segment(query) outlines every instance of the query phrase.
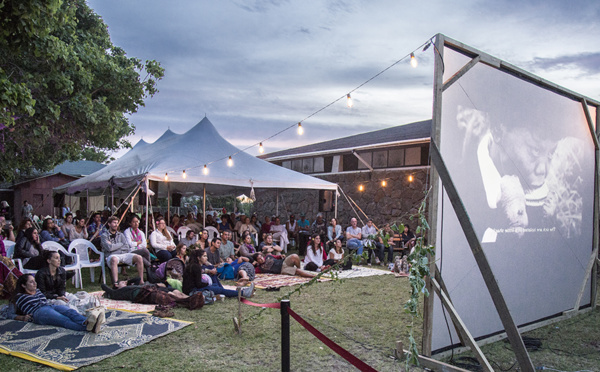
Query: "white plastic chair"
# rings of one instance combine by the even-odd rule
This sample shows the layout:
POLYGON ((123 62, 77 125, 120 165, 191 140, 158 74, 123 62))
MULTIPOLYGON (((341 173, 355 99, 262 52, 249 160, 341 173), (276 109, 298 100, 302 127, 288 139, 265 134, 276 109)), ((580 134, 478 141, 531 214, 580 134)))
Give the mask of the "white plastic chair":
POLYGON ((104 252, 98 251, 96 247, 89 240, 83 239, 75 239, 70 243, 69 248, 69 252, 77 254, 79 258, 80 271, 79 272, 79 281, 83 284, 81 273, 81 269, 86 268, 90 268, 90 278, 92 283, 95 282, 95 268, 100 266, 102 275, 102 282, 106 285, 105 270, 105 257, 104 252), (100 256, 100 260, 96 262, 91 262, 89 257, 88 248, 90 249, 100 256))
POLYGON ((181 226, 177 231, 177 235, 179 236, 179 240, 180 240, 185 237, 188 231, 192 229, 191 228, 186 226, 181 226))
POLYGON ((13 258, 15 246, 16 245, 14 242, 10 241, 4 240, 5 248, 7 255, 8 258, 12 259, 13 262, 20 272, 24 274, 31 274, 35 275, 37 271, 38 270, 32 270, 23 268, 23 263, 21 259, 17 258, 13 258))
POLYGON ((75 275, 74 279, 76 288, 82 288, 82 284, 80 279, 81 277, 79 262, 79 258, 77 254, 68 252, 63 246, 56 242, 52 241, 47 241, 41 244, 44 250, 61 252, 65 255, 70 257, 74 260, 71 264, 63 266, 66 271, 75 271, 75 275))
POLYGON ((218 231, 215 227, 211 226, 208 226, 204 228, 208 233, 209 237, 207 238, 211 241, 212 241, 214 237, 219 238, 220 236, 219 232, 218 231))
POLYGON ((3 241, 7 257, 12 259, 12 257, 14 253, 15 245, 16 245, 15 242, 13 242, 9 240, 5 240, 3 241))
POLYGON ((175 230, 172 227, 168 226, 166 227, 170 234, 171 233, 172 235, 176 235, 177 234, 175 230))

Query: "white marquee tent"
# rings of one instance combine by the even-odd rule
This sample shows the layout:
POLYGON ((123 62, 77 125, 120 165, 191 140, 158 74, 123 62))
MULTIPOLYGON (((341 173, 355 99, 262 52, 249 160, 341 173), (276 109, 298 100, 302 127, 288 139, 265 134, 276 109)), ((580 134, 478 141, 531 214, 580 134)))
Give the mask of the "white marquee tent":
POLYGON ((122 194, 131 190, 147 180, 159 181, 158 195, 166 196, 167 192, 185 195, 200 195, 204 192, 215 195, 241 193, 249 194, 252 188, 296 189, 335 190, 338 185, 272 164, 243 152, 225 140, 217 131, 211 122, 206 117, 184 134, 177 134, 168 129, 154 144, 140 140, 130 151, 101 170, 87 176, 54 189, 55 193, 99 195, 105 193, 122 194), (233 158, 234 164, 230 167, 227 163, 229 156, 238 153, 233 158), (208 164, 209 174, 203 174, 204 164, 208 164), (168 182, 165 182, 165 174, 168 174, 168 182))

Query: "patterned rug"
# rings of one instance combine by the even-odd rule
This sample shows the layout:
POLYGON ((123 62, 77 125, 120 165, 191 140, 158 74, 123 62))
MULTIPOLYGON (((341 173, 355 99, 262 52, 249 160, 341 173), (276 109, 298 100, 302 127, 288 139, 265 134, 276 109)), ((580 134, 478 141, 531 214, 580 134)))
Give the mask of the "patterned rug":
POLYGON ((132 312, 144 313, 148 313, 154 310, 155 305, 150 305, 133 303, 129 301, 113 300, 102 297, 105 291, 91 292, 90 294, 99 298, 101 305, 108 309, 114 309, 127 311, 132 312))
POLYGON ((152 340, 188 326, 190 322, 154 317, 147 314, 139 314, 114 310, 106 311, 107 324, 103 326, 101 333, 97 334, 86 332, 79 332, 52 326, 44 326, 27 322, 8 320, 0 320, 0 352, 50 366, 62 370, 72 370, 95 363, 146 343, 152 340))
MULTIPOLYGON (((256 274, 256 278, 253 282, 256 288, 264 289, 270 286, 275 287, 280 287, 291 286, 308 282, 311 278, 305 278, 297 276, 284 275, 276 274, 256 274)), ((318 281, 330 281, 331 279, 327 278, 323 278, 318 281)))
POLYGON ((380 269, 378 268, 359 266, 354 266, 349 270, 345 270, 341 272, 338 272, 338 279, 346 279, 362 277, 375 276, 382 275, 393 274, 391 271, 383 268, 380 269))

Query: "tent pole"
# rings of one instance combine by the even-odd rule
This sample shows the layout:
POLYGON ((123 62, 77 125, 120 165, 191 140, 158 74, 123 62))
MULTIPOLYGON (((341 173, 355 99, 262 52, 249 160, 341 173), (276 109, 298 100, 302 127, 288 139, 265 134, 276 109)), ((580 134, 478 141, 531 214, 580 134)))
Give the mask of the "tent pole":
POLYGON ((207 227, 206 226, 206 188, 204 183, 203 185, 203 228, 207 227))
POLYGON ((279 216, 279 189, 276 189, 276 214, 274 215, 279 216))
POLYGON ((146 198, 146 202, 145 221, 145 233, 147 237, 148 235, 148 228, 149 214, 148 216, 149 208, 149 184, 147 178, 144 181, 146 185, 146 193, 145 191, 146 198))
POLYGON ((116 212, 112 209, 114 209, 114 188, 111 184, 111 203, 110 207, 111 215, 112 215, 116 212))
POLYGON ((336 187, 335 194, 335 204, 334 209, 335 207, 334 216, 336 219, 337 221, 338 215, 338 191, 336 187))
POLYGON ((89 194, 89 189, 86 189, 86 211, 88 218, 90 214, 89 205, 90 207, 89 194))
POLYGON ((170 226, 170 188, 170 183, 167 182, 167 220, 167 226, 170 226))

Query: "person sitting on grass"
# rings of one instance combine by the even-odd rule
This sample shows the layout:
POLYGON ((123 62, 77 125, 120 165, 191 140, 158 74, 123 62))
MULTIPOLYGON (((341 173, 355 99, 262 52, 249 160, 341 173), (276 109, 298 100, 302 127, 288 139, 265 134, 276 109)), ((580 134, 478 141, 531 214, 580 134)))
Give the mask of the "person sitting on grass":
MULTIPOLYGON (((189 295, 206 290, 210 290, 215 294, 221 294, 227 297, 238 297, 237 291, 224 289, 217 276, 217 270, 213 266, 209 264, 205 250, 194 250, 190 256, 190 261, 184 270, 183 279, 183 292, 189 295)), ((252 283, 251 286, 243 288, 241 295, 247 298, 253 297, 254 287, 252 283)))
POLYGON ((187 247, 185 244, 181 243, 176 247, 176 258, 180 259, 184 264, 187 264, 188 260, 187 251, 187 247))
POLYGON ((259 252, 253 255, 255 270, 256 273, 265 273, 280 274, 294 276, 294 275, 302 277, 312 278, 317 275, 306 271, 301 269, 301 262, 300 258, 297 254, 293 254, 287 257, 284 255, 275 256, 270 254, 266 256, 259 252))
POLYGON ((334 240, 334 246, 329 252, 328 259, 324 263, 324 265, 328 265, 332 266, 336 264, 341 263, 342 270, 347 270, 351 269, 352 265, 352 259, 346 259, 344 263, 344 257, 345 253, 342 247, 342 238, 338 238, 334 240))
POLYGON ((324 265, 323 260, 323 249, 321 243, 321 239, 319 234, 314 234, 311 239, 308 246, 306 255, 304 261, 305 267, 304 265, 305 270, 314 271, 324 271, 330 267, 324 265))
POLYGON ((122 233, 118 231, 118 227, 119 219, 115 216, 111 216, 107 222, 108 230, 105 230, 101 235, 101 244, 106 258, 106 262, 111 270, 113 285, 118 284, 118 265, 123 263, 130 266, 135 265, 137 269, 138 275, 141 279, 141 284, 143 284, 144 263, 143 262, 142 256, 130 252, 130 248, 126 238, 122 233))
POLYGON ((213 265, 218 265, 222 263, 221 257, 220 256, 219 249, 221 245, 221 240, 217 238, 214 238, 210 243, 210 244, 209 248, 205 249, 208 258, 208 262, 213 265))
POLYGON ((58 304, 65 305, 69 302, 66 296, 66 282, 67 278, 66 271, 61 265, 60 255, 54 251, 43 251, 43 257, 47 262, 48 266, 38 270, 35 276, 37 287, 44 295, 48 300, 59 300, 58 304))
POLYGON ((260 243, 259 247, 259 251, 260 251, 264 254, 280 254, 283 250, 282 248, 273 242, 273 234, 270 233, 265 235, 264 241, 260 243))
POLYGON ((197 240, 195 244, 196 248, 205 250, 206 249, 210 247, 210 244, 208 238, 208 231, 204 229, 202 229, 199 235, 199 239, 197 240))
POLYGON ((33 275, 29 274, 23 274, 17 281, 15 294, 11 302, 16 308, 16 315, 13 319, 22 321, 33 322, 40 325, 51 325, 78 331, 85 331, 97 333, 101 332, 101 327, 105 320, 104 308, 95 308, 90 310, 87 318, 67 306, 59 305, 51 305, 41 291, 37 288, 37 284, 33 275))
MULTIPOLYGON (((238 251, 238 255, 241 257, 246 257, 252 259, 253 254, 257 253, 255 248, 252 244, 252 237, 250 233, 246 232, 242 237, 242 243, 238 251)), ((254 262, 251 259, 250 262, 254 262)))
POLYGON ((220 250, 219 248, 219 253, 222 260, 226 260, 228 257, 235 261, 235 248, 234 244, 231 240, 231 234, 232 234, 230 230, 224 230, 221 236, 222 240, 220 250))

